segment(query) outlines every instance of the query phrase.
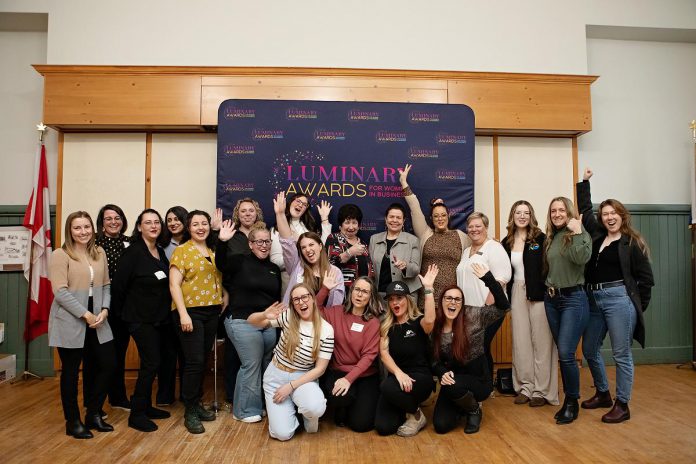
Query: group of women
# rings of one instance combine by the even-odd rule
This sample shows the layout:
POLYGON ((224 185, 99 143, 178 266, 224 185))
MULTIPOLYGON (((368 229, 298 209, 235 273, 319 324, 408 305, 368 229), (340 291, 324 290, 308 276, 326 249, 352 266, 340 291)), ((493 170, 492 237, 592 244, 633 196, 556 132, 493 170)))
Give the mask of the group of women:
POLYGON ((500 243, 488 236, 488 217, 476 211, 467 218, 467 233, 449 228, 449 210, 441 198, 430 201, 429 223, 408 183, 410 164, 399 172, 404 198, 410 210, 415 236, 404 231, 407 210, 401 203, 390 204, 385 213, 386 230, 371 237, 367 245, 359 236, 362 214, 358 205, 346 204, 338 210, 338 231, 332 233, 329 215, 332 206, 324 201, 317 205, 320 224, 312 216, 309 197, 300 193, 287 200, 283 192, 274 197, 275 229, 266 228, 258 202, 248 197, 238 201, 231 219, 223 220, 220 209, 212 217, 203 211, 172 207, 163 219, 155 209, 145 209, 138 217, 131 237, 125 237, 127 220, 119 207, 107 204, 99 213, 96 232, 88 212, 70 213, 65 224, 65 244, 53 254, 49 272, 55 296, 49 323, 49 344, 57 347, 62 362, 61 391, 67 434, 77 438, 92 438, 91 430, 112 431, 102 407, 107 395, 112 406, 130 410, 128 426, 147 433, 158 429, 154 420, 170 417, 170 412, 152 405, 152 387, 158 377, 157 406, 170 405, 175 399, 177 357, 180 369, 180 399, 185 404, 184 425, 190 433, 204 433, 203 423, 217 417, 202 405, 205 364, 222 320, 228 340, 225 350, 225 386, 234 419, 247 423, 260 422, 267 413, 270 436, 288 441, 300 426, 308 433, 318 432, 320 418, 329 406, 335 423, 361 433, 374 429, 381 435, 414 436, 427 424, 421 405, 440 386, 432 418, 436 433, 448 433, 463 420, 465 433, 477 433, 482 422, 482 402, 492 394, 493 361, 489 347, 506 313, 512 306, 514 403, 534 406, 558 403, 557 365, 559 359, 565 399, 555 416, 557 424, 571 423, 578 416, 579 375, 574 353, 581 336, 596 388, 596 395, 581 404, 583 408, 613 407, 601 420, 612 423, 628 419, 633 370, 631 337, 644 344, 642 313, 649 302, 652 277, 645 240, 631 226, 629 214, 620 202, 607 199, 592 216, 588 171, 577 186, 581 217, 567 198, 553 198, 549 207, 545 234, 540 230, 531 203, 516 201, 510 212, 506 236, 500 243), (124 376, 125 352, 132 335, 142 362, 132 397, 126 398, 124 376), (616 403, 612 401, 599 347, 609 331, 617 372, 616 403), (83 423, 77 403, 79 363, 83 361, 85 419, 83 423))

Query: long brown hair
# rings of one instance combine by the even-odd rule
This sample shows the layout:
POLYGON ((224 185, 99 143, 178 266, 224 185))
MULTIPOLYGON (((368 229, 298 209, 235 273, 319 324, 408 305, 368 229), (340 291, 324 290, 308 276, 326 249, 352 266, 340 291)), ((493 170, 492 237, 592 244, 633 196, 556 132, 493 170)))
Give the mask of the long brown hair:
POLYGON ((619 231, 621 234, 629 237, 629 243, 631 244, 635 241, 643 254, 649 258, 650 254, 649 248, 643 236, 632 226, 631 215, 624 205, 620 201, 613 199, 606 199, 601 203, 597 212, 597 220, 600 226, 604 230, 606 230, 602 220, 602 209, 607 206, 612 207, 620 217, 622 222, 619 231))
MULTIPOLYGON (((551 200, 547 213, 546 232, 546 239, 544 245, 544 251, 543 256, 544 260, 543 267, 545 272, 547 272, 549 268, 548 263, 548 251, 554 239, 554 237, 558 231, 551 221, 551 207, 554 202, 563 202, 569 220, 572 218, 578 219, 578 215, 577 211, 572 201, 566 197, 556 197, 551 200)), ((569 230, 565 230, 562 247, 563 250, 567 249, 570 245, 572 243, 573 235, 569 230)), ((562 227, 565 229, 566 226, 562 227)))
POLYGON ((292 301, 292 295, 295 290, 299 288, 304 288, 309 292, 311 301, 313 306, 312 312, 313 336, 312 356, 315 361, 318 357, 320 344, 322 321, 321 315, 316 303, 315 293, 310 287, 303 283, 300 283, 293 286, 290 293, 290 307, 288 310, 288 328, 284 330, 286 343, 285 348, 286 348, 285 355, 289 360, 294 361, 294 356, 298 347, 300 346, 300 318, 294 308, 294 304, 292 301))
POLYGON ((452 357, 460 363, 466 362, 470 346, 467 331, 467 322, 465 312, 466 308, 463 291, 455 284, 444 289, 440 298, 440 309, 437 313, 432 335, 433 339, 433 354, 435 359, 439 361, 441 354, 441 345, 442 335, 446 320, 444 305, 445 292, 456 289, 461 294, 462 300, 462 307, 459 313, 452 323, 452 342, 451 349, 452 357))
POLYGON ((323 277, 331 267, 320 236, 317 233, 309 231, 300 235, 296 243, 297 251, 301 261, 303 269, 303 281, 316 295, 321 287, 323 281, 323 277), (319 261, 318 259, 319 268, 320 282, 317 284, 311 264, 306 261, 301 249, 301 243, 304 238, 311 239, 320 245, 321 249, 319 253, 319 261))
POLYGON ((518 206, 524 205, 528 207, 530 212, 530 217, 529 224, 527 227, 526 243, 531 245, 535 244, 537 239, 541 233, 535 213, 534 209, 528 201, 524 200, 519 200, 512 204, 508 218, 508 222, 506 227, 507 233, 506 243, 511 250, 514 244, 514 235, 517 229, 517 227, 514 222, 514 213, 518 206))
POLYGON ((368 321, 374 317, 378 317, 382 314, 383 310, 380 297, 375 282, 370 277, 364 276, 359 276, 350 288, 347 295, 344 307, 344 311, 346 314, 350 314, 353 308, 353 304, 351 298, 357 282, 362 281, 367 282, 370 286, 370 298, 364 310, 362 317, 363 320, 368 321))
POLYGON ((64 241, 62 248, 71 259, 78 261, 80 260, 76 252, 75 242, 72 236, 71 227, 74 220, 79 218, 83 218, 88 220, 92 228, 92 235, 88 241, 86 249, 88 257, 94 261, 98 260, 99 254, 99 248, 96 244, 96 233, 94 229, 94 224, 90 215, 84 211, 77 211, 70 214, 65 221, 64 236, 64 241))

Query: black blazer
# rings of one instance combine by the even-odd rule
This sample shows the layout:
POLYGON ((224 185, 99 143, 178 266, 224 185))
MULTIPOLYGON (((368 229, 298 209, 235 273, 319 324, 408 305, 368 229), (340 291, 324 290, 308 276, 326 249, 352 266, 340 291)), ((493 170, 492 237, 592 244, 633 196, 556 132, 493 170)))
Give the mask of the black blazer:
MULTIPOLYGON (((543 270, 543 256, 544 244, 546 237, 544 233, 540 233, 534 243, 526 243, 523 252, 524 275, 525 279, 526 295, 527 299, 531 301, 543 301, 546 290, 545 281, 545 276, 543 270)), ((511 249, 507 242, 507 236, 501 242, 509 257, 511 256, 511 249)), ((507 285, 507 294, 511 296, 512 289, 514 278, 514 269, 513 271, 513 277, 507 285)))
POLYGON ((124 252, 120 259, 119 264, 111 283, 111 309, 121 316, 123 320, 128 322, 157 323, 168 322, 171 314, 171 297, 169 289, 169 262, 162 248, 157 246, 160 259, 156 259, 152 256, 143 240, 138 240, 130 245, 124 252))
MULTIPOLYGON (((643 348, 645 344, 645 331, 643 313, 647 308, 651 297, 651 289, 654 285, 654 279, 649 259, 640 249, 637 243, 631 241, 629 236, 623 235, 619 240, 618 252, 620 264, 627 292, 635 308, 637 315, 637 322, 633 337, 643 348)), ((582 216, 582 223, 594 242, 604 239, 607 235, 606 229, 598 221, 596 217, 592 212, 592 205, 589 181, 583 181, 576 184, 577 199, 579 212, 582 216)))

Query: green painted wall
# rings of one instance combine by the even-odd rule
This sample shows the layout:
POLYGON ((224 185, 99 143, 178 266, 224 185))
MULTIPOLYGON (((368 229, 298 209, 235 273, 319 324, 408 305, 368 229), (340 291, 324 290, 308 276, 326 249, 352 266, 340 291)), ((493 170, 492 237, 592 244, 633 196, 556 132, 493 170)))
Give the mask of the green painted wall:
MULTIPOLYGON (((644 315, 646 327, 646 346, 643 350, 638 343, 634 342, 633 349, 634 359, 637 364, 666 363, 679 363, 691 360, 693 342, 692 337, 691 258, 691 234, 689 229, 690 205, 626 205, 632 214, 634 225, 645 237, 650 247, 655 284, 650 304, 644 315)), ((602 353, 607 364, 613 364, 608 335, 602 353)))
MULTIPOLYGON (((22 272, 0 272, 0 322, 5 323, 5 341, 0 344, 0 353, 17 354, 17 372, 19 376, 25 369, 25 346, 23 338, 25 320, 27 292, 28 287, 27 282, 22 272)), ((53 363, 53 350, 47 346, 47 335, 42 335, 31 342, 29 349, 29 370, 43 376, 54 376, 53 363)), ((26 206, 0 206, 0 226, 16 226, 22 224, 24 213, 26 206)), ((52 206, 52 223, 55 223, 55 211, 52 206)))

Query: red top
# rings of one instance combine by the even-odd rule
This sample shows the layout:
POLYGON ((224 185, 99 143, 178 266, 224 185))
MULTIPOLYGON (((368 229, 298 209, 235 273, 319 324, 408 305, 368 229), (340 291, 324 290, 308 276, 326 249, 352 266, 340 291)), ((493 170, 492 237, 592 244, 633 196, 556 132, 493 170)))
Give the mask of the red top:
POLYGON ((323 317, 334 329, 334 349, 331 361, 330 368, 347 373, 345 377, 351 384, 358 378, 376 374, 378 370, 374 362, 379 352, 379 344, 380 336, 379 332, 380 324, 378 318, 373 317, 368 321, 351 313, 345 313, 343 305, 324 307, 329 292, 323 285, 317 296, 317 304, 323 317))

